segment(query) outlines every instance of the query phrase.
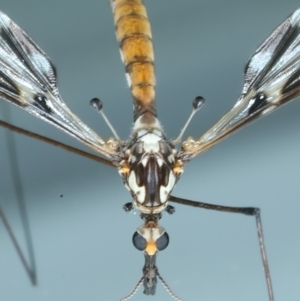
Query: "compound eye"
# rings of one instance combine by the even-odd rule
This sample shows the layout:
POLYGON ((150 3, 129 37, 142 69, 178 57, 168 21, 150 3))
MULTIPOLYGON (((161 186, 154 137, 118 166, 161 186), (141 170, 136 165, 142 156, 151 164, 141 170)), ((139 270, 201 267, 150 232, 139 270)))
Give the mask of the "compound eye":
POLYGON ((144 251, 146 248, 146 243, 147 245, 146 239, 142 236, 136 231, 133 236, 132 239, 133 244, 135 248, 141 251, 144 251))
POLYGON ((158 250, 161 251, 165 249, 168 246, 169 242, 169 234, 168 236, 167 232, 163 232, 165 233, 157 239, 156 244, 158 250))

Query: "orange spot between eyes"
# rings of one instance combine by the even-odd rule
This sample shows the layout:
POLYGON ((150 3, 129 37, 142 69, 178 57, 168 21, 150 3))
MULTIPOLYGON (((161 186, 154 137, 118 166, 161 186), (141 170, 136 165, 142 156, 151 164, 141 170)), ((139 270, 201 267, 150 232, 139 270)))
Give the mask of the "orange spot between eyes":
POLYGON ((155 254, 157 250, 156 243, 154 241, 150 241, 147 243, 146 250, 147 254, 149 255, 153 255, 155 254))

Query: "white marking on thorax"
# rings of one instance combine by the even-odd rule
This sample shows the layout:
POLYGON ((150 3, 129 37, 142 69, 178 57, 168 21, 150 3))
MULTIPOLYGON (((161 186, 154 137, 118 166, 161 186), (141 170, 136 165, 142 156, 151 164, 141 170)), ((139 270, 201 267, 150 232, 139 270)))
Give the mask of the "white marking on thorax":
POLYGON ((149 131, 145 129, 141 129, 143 130, 138 131, 137 136, 137 138, 139 138, 147 134, 149 131))
POLYGON ((159 146, 159 142, 160 142, 162 138, 161 134, 159 137, 157 134, 151 133, 147 133, 149 134, 146 134, 140 138, 140 141, 143 142, 144 151, 148 153, 154 153, 152 152, 158 153, 160 149, 159 146))
POLYGON ((144 157, 141 161, 141 163, 145 168, 148 162, 149 157, 148 156, 144 157))
POLYGON ((133 135, 137 132, 144 130, 145 130, 148 132, 150 131, 148 130, 153 130, 153 132, 157 130, 158 133, 162 133, 163 132, 162 127, 160 123, 157 118, 155 118, 153 123, 145 125, 145 123, 141 122, 141 121, 143 117, 144 116, 140 116, 135 122, 133 128, 133 135))
POLYGON ((130 188, 134 193, 137 201, 142 204, 144 202, 146 193, 145 187, 143 186, 140 187, 137 185, 135 172, 131 172, 128 178, 128 184, 130 188))
POLYGON ((168 184, 165 188, 165 186, 161 186, 160 189, 160 199, 161 203, 163 203, 167 202, 168 198, 169 195, 175 185, 176 179, 176 178, 171 170, 169 174, 169 179, 168 184))
POLYGON ((160 167, 162 166, 164 162, 161 158, 157 157, 156 160, 158 164, 159 168, 160 167))

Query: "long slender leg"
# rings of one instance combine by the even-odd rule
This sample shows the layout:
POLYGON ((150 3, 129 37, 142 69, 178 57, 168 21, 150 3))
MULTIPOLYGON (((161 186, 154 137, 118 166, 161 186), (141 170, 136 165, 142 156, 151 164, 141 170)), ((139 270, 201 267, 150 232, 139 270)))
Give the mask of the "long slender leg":
POLYGON ((57 141, 38 134, 31 132, 15 126, 9 123, 0 120, 0 126, 23 135, 39 140, 44 142, 64 149, 70 152, 75 153, 82 156, 107 165, 112 167, 116 167, 115 166, 111 161, 89 153, 81 150, 62 143, 57 141))
MULTIPOLYGON (((27 249, 29 259, 27 263, 25 258, 16 240, 5 216, 3 211, 1 209, 1 216, 4 224, 11 238, 19 256, 26 271, 27 272, 32 284, 36 285, 37 281, 36 270, 36 266, 33 245, 27 212, 24 198, 22 182, 20 175, 18 160, 16 149, 15 141, 13 136, 11 132, 6 132, 6 141, 9 152, 9 161, 11 169, 13 181, 13 184, 20 213, 27 249)), ((6 106, 2 106, 2 112, 5 114, 6 118, 10 119, 10 112, 6 106)))
POLYGON ((173 196, 170 196, 169 201, 185 205, 206 209, 218 211, 235 213, 239 213, 252 216, 255 216, 256 220, 256 225, 259 243, 260 249, 264 270, 267 286, 270 301, 274 301, 274 295, 271 280, 270 272, 268 263, 267 258, 266 248, 265 246, 263 234, 262 223, 260 215, 260 209, 255 207, 235 207, 223 206, 194 201, 188 200, 173 196))
POLYGON ((32 284, 35 285, 36 285, 36 274, 34 270, 29 266, 23 253, 19 244, 18 243, 16 238, 12 230, 4 213, 1 207, 0 208, 0 219, 2 219, 4 225, 14 246, 23 265, 29 277, 32 284))
MULTIPOLYGON (((0 207, 0 218, 2 218, 5 227, 12 241, 24 267, 33 285, 36 285, 37 281, 34 254, 28 220, 26 210, 25 204, 22 195, 22 186, 18 174, 17 161, 17 157, 15 153, 15 149, 14 142, 11 136, 7 134, 7 143, 9 144, 11 157, 10 157, 12 168, 12 170, 18 202, 21 214, 22 222, 24 226, 24 230, 26 238, 28 251, 30 260, 30 264, 28 264, 24 255, 14 235, 6 217, 2 209, 0 207)), ((47 143, 88 158, 93 160, 107 165, 113 167, 115 167, 112 162, 108 160, 89 153, 48 138, 15 126, 9 123, 0 120, 0 126, 1 126, 9 130, 47 143)), ((9 117, 9 112, 6 112, 5 116, 9 117)))

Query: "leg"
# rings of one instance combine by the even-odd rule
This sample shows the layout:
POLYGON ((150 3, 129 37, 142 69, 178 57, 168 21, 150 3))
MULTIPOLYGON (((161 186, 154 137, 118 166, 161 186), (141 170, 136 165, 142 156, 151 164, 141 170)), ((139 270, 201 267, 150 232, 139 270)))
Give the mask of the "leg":
POLYGON ((48 138, 32 132, 23 129, 15 126, 9 123, 0 120, 0 126, 6 128, 11 131, 36 139, 55 146, 59 147, 68 151, 93 160, 104 164, 112 167, 116 167, 115 166, 112 162, 108 160, 81 150, 62 143, 58 141, 48 138))
MULTIPOLYGON (((11 239, 25 269, 31 281, 32 285, 36 285, 37 283, 36 263, 35 261, 34 250, 29 222, 23 191, 22 179, 21 179, 17 154, 15 140, 12 132, 8 131, 6 133, 6 142, 9 153, 9 162, 10 164, 14 191, 16 195, 16 200, 18 205, 25 238, 28 255, 28 262, 27 262, 17 241, 10 227, 2 209, 0 207, 0 215, 11 239)), ((8 120, 11 120, 10 111, 4 107, 4 111, 3 112, 8 120)))
POLYGON ((253 207, 233 207, 223 206, 211 204, 200 202, 193 201, 172 196, 171 195, 169 201, 185 205, 206 209, 218 211, 228 212, 235 213, 239 213, 247 215, 255 216, 256 220, 256 226, 257 230, 260 249, 265 275, 269 297, 269 301, 274 301, 274 297, 269 268, 264 240, 263 235, 262 224, 260 214, 260 209, 253 207))
POLYGON ((36 285, 36 276, 35 265, 34 267, 30 267, 27 262, 24 255, 23 254, 21 248, 18 243, 16 238, 13 233, 11 228, 3 211, 0 206, 0 219, 2 219, 4 225, 14 246, 23 265, 29 277, 32 284, 32 285, 36 285))

